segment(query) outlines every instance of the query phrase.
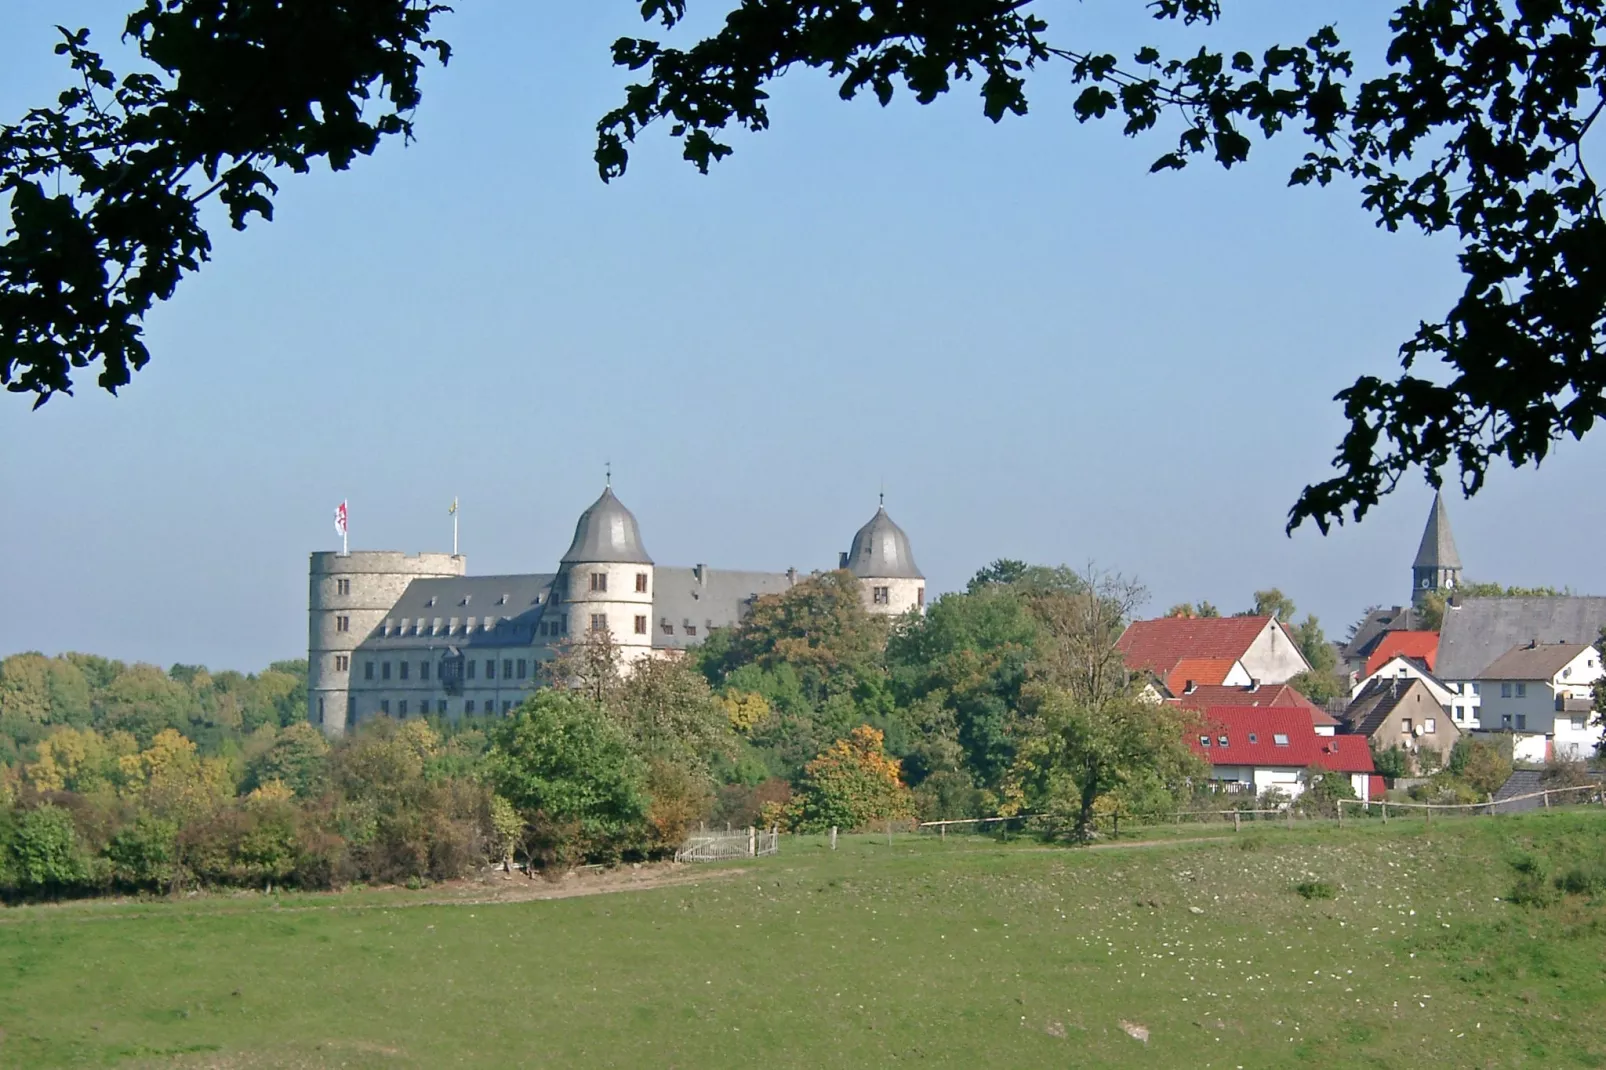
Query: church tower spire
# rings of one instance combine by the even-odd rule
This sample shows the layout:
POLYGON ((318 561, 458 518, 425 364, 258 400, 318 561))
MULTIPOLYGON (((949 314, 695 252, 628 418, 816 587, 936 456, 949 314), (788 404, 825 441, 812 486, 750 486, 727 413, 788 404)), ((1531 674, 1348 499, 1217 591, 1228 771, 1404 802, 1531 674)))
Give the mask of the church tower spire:
POLYGON ((1451 529, 1447 511, 1440 491, 1436 492, 1433 504, 1412 569, 1413 587, 1413 604, 1420 605, 1428 595, 1436 593, 1448 596, 1460 584, 1462 567, 1451 529))

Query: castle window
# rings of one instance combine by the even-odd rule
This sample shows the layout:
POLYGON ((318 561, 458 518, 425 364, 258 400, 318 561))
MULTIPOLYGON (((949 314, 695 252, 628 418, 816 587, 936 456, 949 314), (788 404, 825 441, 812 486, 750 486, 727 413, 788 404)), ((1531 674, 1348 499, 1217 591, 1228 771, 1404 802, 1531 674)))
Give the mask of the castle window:
POLYGON ((648 590, 648 575, 643 572, 637 572, 635 579, 635 591, 638 593, 646 593, 648 590))
POLYGON ((688 622, 683 625, 686 636, 696 637, 697 633, 697 626, 693 625, 688 622))
POLYGON ((437 700, 437 714, 444 716, 447 712, 447 703, 445 699, 437 700))
POLYGON ((471 680, 476 678, 476 660, 469 659, 465 662, 466 678, 471 680))
POLYGON ((390 704, 388 699, 386 700, 381 700, 380 707, 381 705, 381 713, 388 716, 390 712, 390 704))
POLYGON ((485 680, 492 680, 496 679, 497 662, 495 658, 487 658, 485 664, 485 680))
POLYGON ((381 664, 381 678, 388 681, 391 677, 391 663, 386 661, 381 664))
POLYGON ((398 716, 405 718, 408 714, 408 700, 400 700, 398 706, 398 716))
POLYGON ((349 655, 337 654, 334 658, 334 667, 336 671, 344 672, 349 670, 349 655))
POLYGON ((513 679, 513 661, 510 659, 503 659, 502 675, 504 679, 513 679))
POLYGON ((348 616, 344 615, 340 615, 335 618, 337 631, 342 633, 349 632, 350 621, 348 616))
POLYGON ((647 617, 644 615, 636 615, 634 622, 634 632, 638 635, 645 635, 648 631, 647 617))
POLYGON ((674 628, 671 622, 666 620, 661 623, 662 632, 666 635, 674 635, 674 628))
POLYGON ((374 663, 370 662, 365 663, 365 670, 364 675, 366 680, 374 680, 374 663))
POLYGON ((410 669, 410 663, 402 660, 399 664, 399 679, 404 680, 409 679, 410 669))
POLYGON ((604 572, 590 573, 590 590, 593 592, 606 592, 607 588, 607 574, 604 572))
POLYGON ((527 674, 527 661, 524 659, 518 659, 517 663, 517 679, 522 680, 526 678, 527 674))
POLYGON ((511 706, 511 700, 502 700, 501 710, 502 714, 506 715, 510 712, 511 706))
POLYGON ((921 607, 925 607, 925 588, 922 586, 917 589, 917 605, 921 607))
POLYGON ((342 595, 350 595, 350 580, 345 578, 337 579, 337 594, 342 595))
POLYGON ((465 700, 464 709, 465 714, 473 714, 475 711, 475 701, 471 699, 465 700))
POLYGON ((878 586, 873 588, 873 603, 877 605, 886 605, 890 604, 890 588, 886 586, 878 586))
POLYGON ((430 678, 430 663, 426 660, 419 663, 419 679, 427 682, 430 678))
POLYGON ((321 696, 318 700, 318 707, 317 720, 319 724, 323 723, 325 706, 325 699, 321 696))
POLYGON ((593 632, 606 632, 608 629, 606 614, 592 614, 590 618, 590 630, 593 632))

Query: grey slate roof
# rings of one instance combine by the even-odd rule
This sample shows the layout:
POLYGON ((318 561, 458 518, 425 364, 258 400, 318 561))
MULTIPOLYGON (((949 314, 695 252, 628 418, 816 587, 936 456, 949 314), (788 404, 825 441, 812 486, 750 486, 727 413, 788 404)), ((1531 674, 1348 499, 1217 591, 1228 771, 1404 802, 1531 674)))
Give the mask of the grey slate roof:
POLYGON ((1435 667, 1437 675, 1446 680, 1474 680, 1507 651, 1536 640, 1542 644, 1566 643, 1593 644, 1606 624, 1606 597, 1563 596, 1559 597, 1508 597, 1470 598, 1446 608, 1435 667))
POLYGON ((610 486, 579 518, 571 546, 561 559, 561 563, 625 563, 648 564, 652 563, 642 543, 636 518, 614 495, 610 486))
POLYGON ((1462 567, 1451 530, 1448 516, 1441 493, 1436 493, 1434 501, 1414 563, 1414 568, 1449 568, 1458 569, 1462 567))
POLYGON ((854 576, 861 578, 897 578, 924 579, 915 563, 907 536, 881 506, 873 517, 855 534, 845 565, 854 576))
POLYGON ((1480 673, 1482 679, 1516 681, 1549 681, 1576 657, 1590 648, 1588 644, 1560 643, 1556 644, 1528 644, 1514 648, 1497 659, 1480 673))
POLYGON ((413 580, 387 615, 386 620, 360 644, 362 649, 414 649, 422 647, 444 647, 530 645, 550 595, 554 574, 456 577, 413 580), (495 622, 489 631, 483 626, 489 616, 495 622), (466 627, 470 617, 476 622, 472 630, 466 627))
POLYGON ((652 630, 653 646, 657 648, 684 649, 700 643, 708 636, 710 628, 732 627, 740 621, 757 595, 783 592, 792 586, 795 574, 748 571, 719 570, 700 565, 693 568, 660 566, 655 568, 652 630), (688 623, 697 629, 696 635, 688 635, 685 628, 688 623), (673 634, 665 634, 664 624, 672 626, 673 634))
POLYGON ((1346 734, 1354 734, 1371 737, 1400 703, 1410 694, 1414 687, 1421 687, 1435 710, 1443 710, 1421 681, 1409 678, 1392 678, 1372 680, 1350 704, 1343 714, 1346 734))
POLYGON ((1420 624, 1419 615, 1411 606, 1372 609, 1359 625, 1353 638, 1340 648, 1340 656, 1345 660, 1366 660, 1386 633, 1393 630, 1417 630, 1420 624))

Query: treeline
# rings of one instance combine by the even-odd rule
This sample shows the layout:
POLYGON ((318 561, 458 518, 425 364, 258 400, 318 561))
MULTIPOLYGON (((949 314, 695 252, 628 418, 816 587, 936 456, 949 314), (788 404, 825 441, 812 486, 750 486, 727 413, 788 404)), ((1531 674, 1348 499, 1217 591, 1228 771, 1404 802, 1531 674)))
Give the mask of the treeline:
POLYGON ((1173 811, 1207 776, 1185 743, 1183 712, 1140 699, 1114 645, 1143 595, 1140 585, 1116 575, 1000 561, 918 614, 892 620, 865 612, 856 579, 842 572, 817 576, 779 595, 760 597, 740 627, 716 633, 682 659, 644 662, 627 673, 606 638, 572 645, 550 668, 550 683, 509 716, 460 721, 373 719, 332 744, 305 721, 305 664, 285 661, 253 677, 177 665, 168 671, 80 656, 16 655, 0 664, 0 891, 12 898, 235 885, 324 887, 357 881, 414 882, 452 878, 487 864, 523 863, 531 871, 559 872, 579 862, 663 857, 698 823, 852 829, 883 821, 1027 813, 1056 814, 1065 832, 1086 836, 1106 810, 1135 815, 1173 811))

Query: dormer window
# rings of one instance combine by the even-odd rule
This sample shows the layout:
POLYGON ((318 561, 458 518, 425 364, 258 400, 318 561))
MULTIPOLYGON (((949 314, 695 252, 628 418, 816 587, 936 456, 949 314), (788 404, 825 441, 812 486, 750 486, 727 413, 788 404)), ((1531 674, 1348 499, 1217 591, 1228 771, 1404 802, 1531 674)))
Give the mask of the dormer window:
POLYGON ((499 598, 496 604, 499 605, 506 605, 508 600, 508 596, 504 592, 499 598))
POLYGON ((436 598, 432 596, 427 599, 426 604, 425 602, 426 607, 433 607, 436 603, 436 598))
POLYGON ((1287 734, 1281 733, 1274 733, 1274 745, 1280 747, 1285 747, 1289 746, 1289 738, 1287 734))
POLYGON ((1211 738, 1207 735, 1200 735, 1199 740, 1201 747, 1207 748, 1211 746, 1211 738))
POLYGON ((469 605, 472 595, 464 595, 459 604, 461 606, 465 606, 469 605))
POLYGON ((1229 739, 1227 735, 1223 734, 1218 737, 1218 745, 1221 747, 1229 747, 1229 739))

